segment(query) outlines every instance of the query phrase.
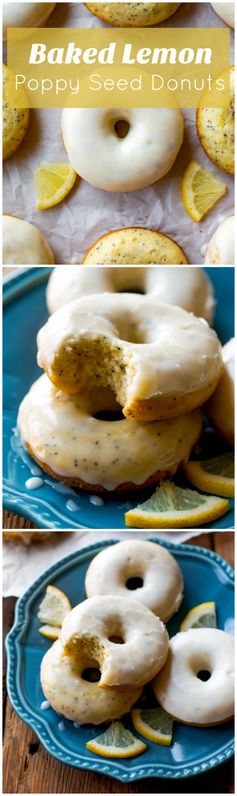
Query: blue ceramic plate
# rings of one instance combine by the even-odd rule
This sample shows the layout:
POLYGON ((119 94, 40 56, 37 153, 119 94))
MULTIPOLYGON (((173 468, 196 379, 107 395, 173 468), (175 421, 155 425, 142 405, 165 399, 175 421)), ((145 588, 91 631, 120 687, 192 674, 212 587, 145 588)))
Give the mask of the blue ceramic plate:
MULTIPOLYGON (((45 295, 46 282, 51 268, 28 268, 6 280, 4 286, 4 352, 3 356, 4 378, 4 406, 3 410, 4 430, 3 489, 4 507, 28 518, 41 528, 63 529, 68 528, 124 528, 124 512, 150 496, 152 490, 140 490, 139 494, 109 495, 104 498, 101 506, 94 502, 93 490, 91 495, 73 489, 44 474, 25 451, 15 430, 17 414, 20 402, 35 379, 42 373, 36 363, 36 334, 47 318, 45 295), (24 484, 31 475, 42 475, 43 486, 33 491, 28 490, 24 484)), ((233 335, 234 301, 234 268, 207 268, 214 285, 217 302, 215 325, 216 330, 223 344, 233 335)), ((215 435, 206 434, 207 456, 223 451, 223 445, 215 435)), ((209 528, 232 528, 234 523, 232 509, 228 514, 213 523, 209 524, 209 528)))
MULTIPOLYGON (((121 781, 127 782, 146 777, 182 778, 205 772, 230 758, 234 752, 233 721, 211 728, 190 727, 175 722, 172 746, 166 747, 148 742, 148 749, 142 756, 132 759, 117 761, 101 758, 87 751, 86 742, 102 732, 106 727, 93 728, 88 726, 75 727, 72 721, 63 720, 63 731, 60 716, 52 709, 42 710, 41 706, 44 699, 40 684, 39 674, 41 659, 51 643, 38 634, 40 623, 36 615, 48 582, 65 591, 73 606, 85 598, 84 584, 85 574, 91 559, 104 547, 117 542, 113 540, 97 543, 67 557, 46 571, 17 602, 15 623, 7 638, 8 666, 8 693, 13 706, 20 718, 32 727, 49 753, 58 759, 75 767, 92 770, 112 776, 121 781)), ((218 627, 229 632, 233 631, 234 601, 234 572, 226 562, 212 551, 193 546, 161 542, 153 538, 173 553, 182 570, 185 587, 185 595, 180 611, 167 625, 170 636, 176 633, 182 620, 190 608, 206 600, 215 600, 217 608, 218 627)), ((128 728, 133 729, 130 721, 127 717, 124 722, 128 728)))

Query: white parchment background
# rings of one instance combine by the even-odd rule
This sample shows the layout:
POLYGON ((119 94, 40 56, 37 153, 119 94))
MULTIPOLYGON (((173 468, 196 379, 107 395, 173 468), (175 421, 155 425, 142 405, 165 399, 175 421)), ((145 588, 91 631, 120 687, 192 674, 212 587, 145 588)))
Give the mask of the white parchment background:
MULTIPOLYGON (((29 130, 21 147, 4 165, 3 211, 34 223, 45 234, 53 250, 56 264, 71 263, 80 263, 85 252, 99 236, 115 228, 133 225, 151 226, 165 232, 181 244, 191 264, 203 264, 205 246, 221 221, 233 212, 233 178, 215 167, 206 156, 199 143, 196 130, 194 109, 184 111, 185 127, 184 143, 172 171, 155 185, 139 191, 128 193, 112 193, 96 189, 78 178, 74 189, 66 200, 52 209, 40 212, 35 210, 35 196, 33 184, 33 173, 42 161, 65 161, 65 153, 61 138, 60 123, 61 111, 57 109, 32 109, 29 130), (184 209, 181 197, 181 180, 186 166, 193 158, 224 182, 228 188, 227 194, 199 225, 193 222, 184 209)), ((175 15, 162 24, 166 27, 224 27, 224 23, 214 12, 210 3, 183 3, 175 15)), ((83 3, 57 3, 56 8, 46 24, 51 27, 88 27, 104 25, 88 11, 83 3)))

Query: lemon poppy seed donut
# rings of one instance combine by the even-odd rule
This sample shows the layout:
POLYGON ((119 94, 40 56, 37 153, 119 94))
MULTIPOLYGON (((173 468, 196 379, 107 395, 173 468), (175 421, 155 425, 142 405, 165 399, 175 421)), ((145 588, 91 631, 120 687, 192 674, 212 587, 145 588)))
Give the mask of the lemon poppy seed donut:
POLYGON ((54 259, 53 253, 43 233, 33 225, 26 221, 12 216, 5 215, 2 222, 3 242, 3 265, 39 265, 54 264, 54 259))
POLYGON ((76 658, 86 654, 98 662, 101 673, 99 687, 122 686, 140 687, 151 680, 160 670, 164 664, 167 656, 169 639, 165 626, 147 607, 134 599, 129 601, 117 596, 110 595, 109 599, 105 596, 97 596, 89 598, 75 607, 64 619, 60 635, 64 653, 76 658))
POLYGON ((99 595, 117 595, 126 599, 127 604, 134 598, 145 605, 165 622, 169 620, 179 608, 183 597, 183 580, 181 571, 174 558, 165 548, 152 542, 134 539, 136 540, 124 540, 104 549, 94 557, 87 570, 85 582, 86 593, 88 597, 99 595), (138 579, 142 583, 131 590, 129 584, 131 579, 138 579))
POLYGON ((168 236, 158 231, 141 227, 129 227, 111 231, 97 239, 86 253, 83 259, 83 264, 121 264, 128 265, 140 264, 144 265, 161 264, 187 264, 186 256, 180 246, 168 236))
POLYGON ((183 141, 183 119, 181 111, 175 108, 133 108, 129 109, 89 108, 64 108, 62 115, 62 134, 65 148, 70 162, 74 170, 92 186, 109 191, 117 192, 122 191, 134 191, 148 186, 160 179, 171 169, 175 161, 183 141), (120 136, 121 123, 126 125, 127 133, 124 138, 120 136))
POLYGON ((216 3, 211 3, 211 5, 213 9, 220 18, 228 25, 233 28, 234 28, 235 22, 235 12, 234 8, 235 4, 234 2, 218 2, 216 3))
POLYGON ((140 293, 154 297, 165 303, 177 305, 198 316, 204 318, 210 323, 213 318, 215 304, 213 286, 204 270, 196 267, 188 269, 158 267, 154 268, 142 267, 138 269, 131 267, 122 268, 118 267, 86 268, 74 265, 66 268, 55 267, 50 276, 46 293, 48 310, 52 313, 60 307, 81 296, 106 292, 119 292, 128 291, 140 293))
POLYGON ((62 307, 53 314, 38 334, 38 363, 44 370, 54 385, 59 389, 71 394, 99 387, 111 387, 126 417, 142 420, 156 420, 182 414, 202 404, 213 392, 220 378, 223 365, 220 344, 216 334, 205 321, 178 307, 164 304, 149 296, 105 293, 98 295, 84 296, 62 307))
POLYGON ((18 148, 22 142, 28 129, 30 114, 29 112, 27 95, 23 87, 20 87, 18 94, 21 102, 21 107, 13 107, 12 102, 14 98, 15 91, 15 75, 4 63, 2 69, 2 78, 3 84, 2 88, 3 100, 3 160, 5 160, 11 156, 18 148))
POLYGON ((41 665, 41 685, 45 697, 53 708, 68 719, 80 724, 91 723, 97 725, 107 721, 118 719, 128 712, 143 692, 141 688, 114 687, 100 689, 98 681, 91 682, 81 675, 89 669, 98 669, 98 664, 87 656, 74 658, 65 655, 60 640, 57 640, 49 649, 44 656, 41 665))
POLYGON ((166 2, 155 2, 151 3, 143 2, 120 3, 112 2, 103 3, 97 2, 95 3, 85 3, 86 7, 97 17, 110 24, 125 27, 137 27, 152 26, 162 22, 174 14, 180 5, 180 3, 166 2))
POLYGON ((7 29, 13 27, 19 28, 20 27, 27 28, 42 26, 51 14, 56 4, 55 3, 27 2, 8 2, 3 4, 3 28, 4 42, 7 37, 7 29))
POLYGON ((235 86, 234 67, 231 67, 217 77, 220 79, 226 79, 229 75, 230 87, 230 94, 224 107, 216 108, 209 107, 205 108, 205 92, 202 96, 197 111, 197 130, 200 142, 206 154, 215 165, 228 173, 233 174, 235 166, 234 157, 234 136, 235 132, 234 127, 235 99, 235 86))
POLYGON ((170 640, 167 660, 162 670, 155 679, 153 685, 155 695, 160 705, 172 716, 179 721, 192 725, 214 725, 227 721, 233 716, 234 708, 234 638, 223 631, 215 628, 197 628, 179 633, 170 640), (211 676, 205 682, 197 675, 204 670, 211 676))
POLYGON ((199 410, 170 420, 151 423, 139 422, 125 419, 112 421, 100 419, 101 412, 112 412, 118 408, 111 392, 98 389, 89 394, 85 390, 83 395, 70 397, 64 393, 58 392, 45 375, 35 382, 21 404, 18 415, 18 425, 23 443, 28 451, 44 470, 56 478, 77 487, 97 492, 112 491, 126 491, 155 483, 174 474, 179 467, 188 460, 192 448, 200 436, 202 425, 202 416, 199 410))
POLYGON ((205 259, 205 263, 211 265, 234 265, 235 261, 235 216, 231 216, 224 220, 218 227, 211 239, 207 247, 205 259))
POLYGON ((235 339, 231 338, 223 347, 222 352, 224 367, 220 381, 215 391, 207 403, 206 410, 208 416, 220 435, 230 445, 234 446, 234 412, 235 390, 235 339))

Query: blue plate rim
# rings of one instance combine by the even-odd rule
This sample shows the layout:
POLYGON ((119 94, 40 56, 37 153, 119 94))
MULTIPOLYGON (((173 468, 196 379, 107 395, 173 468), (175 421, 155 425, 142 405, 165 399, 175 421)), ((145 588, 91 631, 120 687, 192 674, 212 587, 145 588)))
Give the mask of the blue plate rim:
MULTIPOLYGON (((18 716, 35 731, 47 752, 58 760, 76 768, 102 773, 127 783, 148 777, 159 777, 167 779, 180 779, 204 773, 229 760, 234 754, 234 740, 221 748, 215 756, 202 758, 202 764, 194 763, 187 766, 181 764, 176 772, 171 771, 168 765, 146 763, 135 765, 132 771, 125 770, 121 761, 115 763, 108 759, 106 763, 102 763, 101 759, 95 761, 86 754, 81 757, 68 754, 65 758, 65 751, 61 752, 52 742, 51 734, 43 717, 36 719, 25 705, 21 692, 18 675, 21 661, 19 649, 17 643, 27 625, 30 606, 33 599, 52 575, 58 575, 76 561, 81 562, 94 552, 98 552, 109 545, 117 543, 118 539, 108 539, 90 544, 62 558, 43 572, 16 602, 14 623, 6 638, 5 643, 7 654, 7 689, 10 701, 18 716)), ((149 539, 171 551, 187 555, 192 558, 203 558, 215 563, 223 569, 231 584, 234 584, 234 570, 221 556, 213 551, 196 545, 179 544, 154 537, 149 539)))

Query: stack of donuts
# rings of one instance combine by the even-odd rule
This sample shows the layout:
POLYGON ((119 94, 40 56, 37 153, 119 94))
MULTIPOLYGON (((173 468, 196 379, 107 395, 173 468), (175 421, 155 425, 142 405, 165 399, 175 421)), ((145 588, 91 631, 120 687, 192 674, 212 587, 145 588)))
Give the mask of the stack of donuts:
POLYGON ((65 617, 59 638, 44 655, 41 666, 41 682, 44 695, 53 708, 67 718, 80 724, 91 723, 96 724, 123 717, 141 696, 145 684, 152 681, 154 695, 164 709, 179 721, 193 725, 212 725, 228 720, 233 714, 234 668, 234 638, 221 630, 212 628, 194 629, 176 634, 170 641, 164 622, 170 619, 178 610, 182 601, 184 584, 181 571, 173 556, 161 546, 150 541, 126 540, 105 548, 91 561, 85 579, 87 599, 71 610, 65 617), (204 670, 209 670, 210 678, 206 683, 198 675, 204 670))
POLYGON ((68 274, 68 283, 65 289, 66 304, 62 304, 62 294, 59 277, 58 299, 53 288, 60 270, 53 275, 48 292, 49 305, 61 304, 38 333, 38 364, 46 372, 33 385, 20 406, 18 424, 25 447, 46 472, 76 487, 99 492, 131 490, 156 483, 171 476, 186 462, 202 428, 202 405, 213 393, 220 379, 223 365, 221 347, 216 334, 205 319, 211 319, 214 304, 211 284, 201 269, 146 269, 103 269, 92 275, 74 266, 75 273, 62 273, 63 285, 68 274), (115 292, 129 289, 130 284, 133 290, 143 290, 145 295, 115 292), (78 296, 71 301, 67 301, 73 293, 78 296), (90 294, 92 283, 95 292, 90 294))

